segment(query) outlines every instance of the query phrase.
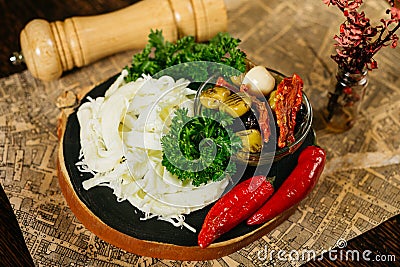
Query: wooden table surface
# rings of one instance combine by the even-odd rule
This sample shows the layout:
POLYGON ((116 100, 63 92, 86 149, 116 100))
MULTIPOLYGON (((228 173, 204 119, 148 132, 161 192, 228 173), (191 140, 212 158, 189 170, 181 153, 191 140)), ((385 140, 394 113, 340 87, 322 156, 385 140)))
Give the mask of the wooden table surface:
MULTIPOLYGON (((8 60, 11 54, 19 49, 19 34, 27 22, 35 18, 43 18, 50 21, 61 20, 71 16, 82 15, 93 15, 112 11, 129 5, 137 1, 130 0, 110 1, 97 0, 73 1, 40 0, 34 1, 22 0, 14 1, 0 0, 0 73, 0 77, 5 77, 14 73, 23 71, 27 68, 23 65, 19 66, 12 65, 8 60)), ((33 266, 32 259, 26 246, 17 221, 6 195, 0 186, 0 266, 33 266)), ((367 249, 378 255, 395 255, 398 265, 400 261, 399 243, 400 223, 400 216, 396 216, 373 229, 353 239, 348 242, 347 249, 355 249, 361 252, 367 249)), ((308 266, 348 266, 366 264, 366 262, 352 262, 336 260, 337 261, 330 261, 325 257, 323 261, 312 261, 306 264, 308 266)), ((394 262, 388 262, 386 266, 393 266, 394 262)), ((383 266, 386 264, 381 262, 378 266, 383 266)))

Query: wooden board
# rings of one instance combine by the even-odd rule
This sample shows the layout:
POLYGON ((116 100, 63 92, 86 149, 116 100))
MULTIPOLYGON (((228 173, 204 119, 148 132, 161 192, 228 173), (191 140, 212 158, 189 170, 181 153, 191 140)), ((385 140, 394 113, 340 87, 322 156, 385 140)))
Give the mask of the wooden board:
MULTIPOLYGON (((80 146, 79 133, 80 129, 74 108, 60 113, 58 135, 60 140, 58 158, 58 175, 60 187, 71 210, 86 228, 105 241, 125 250, 139 255, 172 260, 205 260, 219 258, 230 254, 253 242, 268 233, 294 213, 297 207, 295 206, 263 225, 257 226, 247 226, 244 222, 229 232, 220 237, 216 242, 203 250, 197 244, 197 234, 186 229, 177 228, 166 222, 155 219, 143 221, 139 219, 144 215, 126 201, 118 202, 110 189, 105 187, 96 187, 86 191, 82 186, 82 181, 90 177, 90 174, 80 173, 75 164, 78 160, 80 146)), ((276 178, 276 186, 280 185, 296 165, 298 155, 303 148, 314 143, 314 136, 313 131, 298 151, 284 161, 273 164, 270 171, 276 178)), ((199 231, 203 221, 211 205, 186 216, 186 222, 199 231)), ((114 77, 90 91, 88 95, 94 98, 103 95, 106 90, 115 78, 114 77)), ((251 168, 245 171, 243 179, 251 177, 254 173, 251 168)))

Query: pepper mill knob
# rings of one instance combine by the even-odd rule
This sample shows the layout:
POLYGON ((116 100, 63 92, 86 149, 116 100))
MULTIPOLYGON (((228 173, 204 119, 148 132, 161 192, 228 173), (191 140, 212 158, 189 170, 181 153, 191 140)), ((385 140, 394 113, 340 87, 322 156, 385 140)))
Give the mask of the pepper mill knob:
POLYGON ((143 48, 148 41, 147 37, 151 29, 161 29, 166 40, 173 42, 182 37, 190 35, 195 37, 198 42, 207 41, 221 31, 226 31, 227 23, 227 13, 223 0, 145 0, 119 10, 101 15, 82 17, 72 17, 62 21, 48 22, 42 19, 36 19, 29 22, 21 32, 20 40, 23 56, 28 69, 34 77, 46 81, 59 78, 64 71, 70 70, 75 67, 82 67, 107 56, 124 51, 143 48))

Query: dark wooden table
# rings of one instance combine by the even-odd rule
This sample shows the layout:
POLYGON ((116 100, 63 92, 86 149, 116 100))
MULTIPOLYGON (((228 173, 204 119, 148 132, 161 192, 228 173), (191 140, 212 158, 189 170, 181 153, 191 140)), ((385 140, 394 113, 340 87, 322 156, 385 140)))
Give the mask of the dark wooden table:
MULTIPOLYGON (((27 22, 35 18, 43 18, 50 21, 61 20, 71 16, 82 15, 93 15, 112 11, 129 5, 137 1, 131 0, 108 1, 98 0, 74 1, 38 0, 34 1, 22 0, 14 1, 8 0, 0 0, 0 77, 5 77, 11 74, 22 71, 26 69, 25 65, 15 66, 9 62, 9 58, 13 52, 19 50, 19 34, 27 22)), ((33 266, 32 259, 26 246, 20 229, 12 208, 2 187, 0 187, 0 266, 33 266)), ((346 249, 351 250, 357 250, 361 253, 366 250, 372 250, 371 259, 373 255, 395 255, 397 262, 380 262, 379 266, 400 266, 400 251, 399 247, 400 229, 400 216, 396 216, 375 228, 348 242, 346 249)), ((334 261, 329 260, 329 257, 324 257, 323 261, 312 261, 306 264, 308 266, 358 266, 367 265, 371 266, 371 262, 359 261, 358 262, 342 260, 338 259, 334 261)), ((378 265, 376 261, 373 265, 378 265)))

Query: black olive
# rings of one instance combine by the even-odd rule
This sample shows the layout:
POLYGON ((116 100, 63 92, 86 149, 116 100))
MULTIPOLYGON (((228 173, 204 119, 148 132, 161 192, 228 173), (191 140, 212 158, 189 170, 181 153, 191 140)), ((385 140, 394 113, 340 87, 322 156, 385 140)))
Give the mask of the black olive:
POLYGON ((258 121, 256 116, 252 110, 250 110, 242 116, 241 119, 244 124, 246 129, 259 129, 259 126, 258 121))
POLYGON ((303 102, 300 106, 300 107, 296 114, 296 120, 295 131, 295 135, 300 129, 300 128, 302 125, 304 123, 307 112, 306 111, 306 107, 304 103, 303 102))
POLYGON ((250 110, 245 113, 245 114, 238 118, 235 118, 233 124, 231 125, 231 129, 235 132, 252 129, 260 130, 256 115, 250 108, 250 110))

